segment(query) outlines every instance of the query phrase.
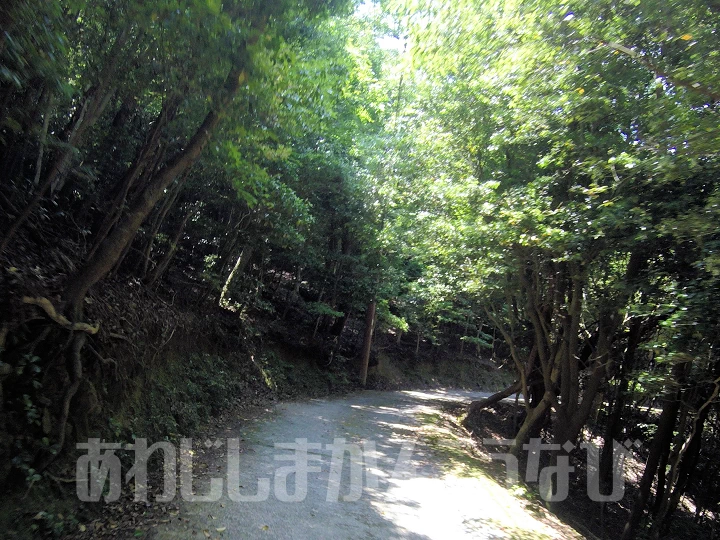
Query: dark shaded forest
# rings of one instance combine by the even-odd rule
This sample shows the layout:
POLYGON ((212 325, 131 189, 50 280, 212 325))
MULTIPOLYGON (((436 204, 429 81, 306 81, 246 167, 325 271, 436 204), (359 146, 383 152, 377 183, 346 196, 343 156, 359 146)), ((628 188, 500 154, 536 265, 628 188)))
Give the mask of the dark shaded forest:
POLYGON ((629 499, 602 508, 616 519, 623 539, 715 533, 720 499, 718 452, 720 241, 720 3, 703 1, 456 2, 451 6, 429 0, 258 2, 239 0, 79 1, 10 0, 0 9, 0 482, 7 493, 52 492, 76 442, 94 436, 128 439, 134 436, 176 437, 193 432, 241 398, 248 402, 402 385, 510 383, 493 398, 472 404, 464 421, 470 430, 504 397, 519 395, 522 412, 513 419, 512 452, 519 455, 531 437, 558 443, 597 440, 602 448, 598 473, 604 490, 612 480, 612 441, 639 440, 635 458, 644 465, 629 499), (381 368, 388 356, 402 364, 403 375, 391 382, 381 368))

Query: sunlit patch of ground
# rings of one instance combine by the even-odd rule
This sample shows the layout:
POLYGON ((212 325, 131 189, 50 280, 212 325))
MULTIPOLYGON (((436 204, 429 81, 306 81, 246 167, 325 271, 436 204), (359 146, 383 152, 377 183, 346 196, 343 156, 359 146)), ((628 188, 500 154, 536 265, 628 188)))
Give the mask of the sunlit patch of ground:
MULTIPOLYGON (((524 497, 527 491, 518 486, 504 486, 485 472, 492 465, 489 455, 479 453, 475 444, 450 417, 438 409, 436 400, 434 408, 431 404, 416 407, 413 412, 416 419, 420 422, 419 443, 431 452, 433 462, 442 469, 440 477, 425 477, 411 474, 406 477, 390 479, 388 489, 374 504, 383 515, 403 528, 428 538, 532 539, 545 540, 584 537, 562 523, 542 506, 524 497)), ((412 392, 414 398, 423 398, 422 392, 412 392)), ((449 395, 447 401, 457 401, 449 395)))
POLYGON ((542 521, 519 503, 518 499, 491 479, 480 474, 472 477, 461 477, 449 473, 440 478, 411 478, 390 480, 390 487, 374 505, 387 518, 404 529, 432 539, 465 538, 498 539, 531 539, 544 540, 583 537, 559 531, 562 526, 557 522, 553 527, 542 521))

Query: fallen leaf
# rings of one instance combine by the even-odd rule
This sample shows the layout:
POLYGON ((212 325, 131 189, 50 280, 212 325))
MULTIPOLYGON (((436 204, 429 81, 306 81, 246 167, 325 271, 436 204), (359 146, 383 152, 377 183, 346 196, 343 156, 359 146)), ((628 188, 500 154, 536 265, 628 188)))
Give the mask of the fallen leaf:
POLYGON ((209 530, 205 529, 204 531, 203 529, 203 534, 208 538, 210 538, 211 534, 210 534, 209 530))
POLYGON ((78 527, 80 532, 85 532, 87 529, 87 527, 83 524, 79 524, 78 527))
POLYGON ((227 527, 219 527, 215 529, 218 533, 222 533, 226 531, 227 527))
POLYGON ((681 36, 681 39, 687 41, 692 39, 692 35, 690 34, 685 34, 681 36))

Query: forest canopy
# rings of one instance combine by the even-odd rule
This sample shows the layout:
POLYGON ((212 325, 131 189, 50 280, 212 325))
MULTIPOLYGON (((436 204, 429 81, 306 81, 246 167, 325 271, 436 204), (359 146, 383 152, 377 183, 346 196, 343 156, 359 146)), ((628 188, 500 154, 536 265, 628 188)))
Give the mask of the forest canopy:
POLYGON ((355 4, 342 0, 252 2, 243 0, 79 1, 12 0, 0 7, 0 300, 3 305, 0 336, 1 432, 0 456, 47 462, 47 448, 63 449, 71 399, 82 385, 85 341, 104 329, 91 321, 109 283, 143 287, 197 312, 219 306, 242 316, 307 319, 316 337, 336 354, 347 321, 377 318, 379 330, 411 337, 416 355, 422 346, 464 352, 500 351, 516 380, 506 394, 520 393, 526 404, 512 451, 543 431, 557 442, 576 441, 593 422, 604 440, 600 476, 609 480, 613 441, 629 437, 638 406, 655 404, 662 412, 649 434, 645 470, 623 536, 632 539, 651 505, 651 534, 664 535, 683 496, 691 496, 699 519, 717 510, 718 440, 720 245, 720 3, 704 0, 547 1, 543 0, 386 0, 355 4), (45 398, 55 405, 52 430, 35 417, 25 426, 24 410, 45 398), (60 353, 69 356, 65 376, 50 389, 39 382, 60 353), (17 438, 26 429, 35 430, 34 441, 17 438))

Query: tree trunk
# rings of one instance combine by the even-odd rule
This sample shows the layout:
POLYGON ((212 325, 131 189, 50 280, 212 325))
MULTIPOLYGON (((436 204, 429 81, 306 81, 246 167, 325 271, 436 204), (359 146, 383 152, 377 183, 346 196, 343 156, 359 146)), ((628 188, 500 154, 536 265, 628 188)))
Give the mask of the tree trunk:
POLYGON ((220 122, 223 115, 246 77, 243 65, 233 65, 225 82, 223 95, 214 101, 216 107, 209 111, 203 122, 185 148, 179 152, 153 177, 147 186, 132 203, 125 214, 80 271, 70 278, 62 295, 67 307, 77 310, 89 289, 109 272, 124 249, 132 239, 143 222, 167 188, 177 177, 189 169, 197 160, 220 122))
POLYGON ((154 285, 162 276, 167 269, 175 254, 180 240, 188 220, 196 210, 195 206, 192 204, 183 217, 177 228, 171 240, 167 251, 150 276, 146 283, 149 286, 154 285))
POLYGON ((649 454, 634 503, 622 534, 622 540, 631 540, 636 537, 637 530, 648 502, 652 485, 661 457, 671 443, 676 419, 680 405, 679 393, 675 382, 680 380, 684 371, 684 365, 680 364, 673 366, 672 373, 674 381, 670 385, 665 397, 663 408, 659 421, 657 430, 652 442, 649 454))
POLYGON ((104 218, 96 233, 93 246, 87 258, 92 258, 95 252, 122 214, 128 194, 133 185, 147 167, 153 154, 158 148, 163 129, 167 123, 168 119, 174 115, 172 109, 176 102, 166 100, 156 120, 155 125, 148 135, 144 144, 138 151, 134 162, 124 175, 116 189, 104 218))
POLYGON ((237 260, 222 289, 219 301, 219 305, 222 307, 227 307, 228 303, 225 299, 231 283, 235 276, 243 273, 252 256, 253 250, 253 246, 246 245, 237 260))
POLYGON ((155 212, 145 246, 143 250, 141 259, 137 265, 139 271, 136 269, 137 274, 140 279, 145 279, 147 275, 154 245, 155 240, 165 219, 175 203, 182 190, 182 186, 186 177, 185 176, 176 182, 174 186, 170 188, 158 210, 155 212))
POLYGON ((607 419, 607 423, 604 433, 604 440, 599 465, 599 476, 602 490, 609 489, 612 479, 613 453, 613 442, 619 438, 622 427, 622 421, 628 390, 627 374, 633 369, 637 348, 639 344, 642 324, 639 318, 635 318, 630 322, 628 340, 620 369, 620 374, 611 412, 607 419))
POLYGON ((360 363, 360 379, 362 386, 366 386, 368 370, 374 327, 376 304, 376 300, 372 299, 368 305, 366 315, 364 339, 360 363))
MULTIPOLYGON (((281 316, 281 320, 285 320, 293 304, 297 301, 299 294, 300 286, 302 279, 303 266, 299 265, 294 277, 294 285, 292 291, 287 299, 286 297, 285 308, 281 316)), ((312 338, 314 339, 319 325, 319 321, 315 327, 312 338)), ((320 320, 321 316, 317 319, 320 320)), ((317 301, 320 302, 320 299, 317 301)))
POLYGON ((520 455, 523 445, 526 443, 533 433, 538 431, 538 425, 542 425, 546 418, 546 414, 549 412, 552 401, 549 391, 546 391, 543 397, 537 405, 529 411, 515 438, 509 452, 516 456, 520 455))
POLYGON ((65 173, 70 165, 75 148, 81 146, 83 137, 87 130, 97 122, 109 101, 114 89, 111 83, 114 81, 117 64, 121 57, 122 50, 126 42, 128 33, 126 28, 116 39, 100 76, 98 84, 87 91, 82 105, 78 109, 71 126, 66 129, 65 141, 66 145, 64 149, 58 151, 44 180, 32 196, 21 213, 13 222, 5 233, 0 244, 0 254, 4 251, 20 228, 34 212, 48 189, 56 190, 59 181, 65 173))
POLYGON ((472 402, 469 407, 468 417, 469 416, 476 413, 499 402, 508 397, 521 391, 522 387, 521 381, 519 380, 506 388, 485 399, 472 402))
POLYGON ((690 437, 682 446, 678 453, 671 469, 671 476, 666 495, 658 510, 652 533, 652 538, 658 538, 666 532, 669 526, 671 517, 678 505, 696 468, 701 448, 704 426, 709 414, 712 404, 717 397, 719 390, 720 378, 714 382, 715 387, 710 395, 705 394, 703 398, 704 402, 700 407, 694 421, 690 437))
POLYGON ((518 394, 522 389, 522 381, 519 380, 508 387, 485 399, 471 402, 467 415, 463 422, 463 425, 467 426, 473 423, 473 417, 478 414, 483 410, 493 405, 514 394, 518 394))
POLYGON ((53 97, 47 89, 45 99, 47 102, 45 108, 45 112, 43 120, 43 124, 40 138, 38 154, 36 162, 35 175, 33 185, 35 188, 39 184, 42 171, 43 158, 46 145, 47 135, 49 128, 50 119, 52 115, 53 97))

